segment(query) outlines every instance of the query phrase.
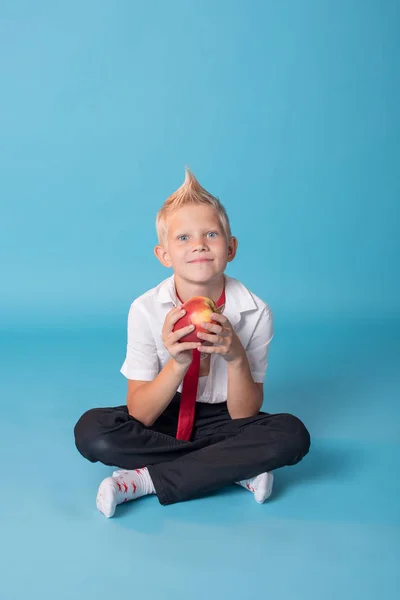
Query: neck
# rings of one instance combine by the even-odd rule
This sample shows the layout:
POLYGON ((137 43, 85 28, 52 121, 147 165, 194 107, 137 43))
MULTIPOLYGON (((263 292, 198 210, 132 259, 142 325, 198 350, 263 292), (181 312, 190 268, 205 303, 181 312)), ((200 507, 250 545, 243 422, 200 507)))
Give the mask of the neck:
POLYGON ((223 273, 211 281, 203 283, 192 282, 184 280, 175 274, 174 277, 175 287, 177 294, 183 303, 195 296, 204 296, 210 298, 216 303, 222 294, 225 284, 225 277, 223 273))

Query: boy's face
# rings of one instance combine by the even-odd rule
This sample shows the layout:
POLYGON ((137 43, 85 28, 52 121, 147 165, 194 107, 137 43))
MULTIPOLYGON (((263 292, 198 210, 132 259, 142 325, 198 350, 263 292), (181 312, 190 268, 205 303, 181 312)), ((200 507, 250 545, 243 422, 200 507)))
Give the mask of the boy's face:
POLYGON ((166 246, 156 246, 155 253, 164 266, 171 267, 177 275, 186 280, 195 283, 205 283, 224 272, 227 263, 234 259, 238 241, 233 237, 227 240, 219 220, 217 212, 211 206, 203 205, 187 205, 171 214, 168 218, 168 233, 166 246))

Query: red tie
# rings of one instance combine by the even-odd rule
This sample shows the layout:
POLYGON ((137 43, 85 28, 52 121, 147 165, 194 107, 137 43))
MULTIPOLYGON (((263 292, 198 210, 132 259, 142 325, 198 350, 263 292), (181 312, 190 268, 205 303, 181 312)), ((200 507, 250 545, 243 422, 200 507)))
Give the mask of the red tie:
MULTIPOLYGON (((196 399, 197 401, 197 394, 200 366, 200 352, 194 348, 192 362, 183 380, 176 438, 180 440, 189 441, 191 436, 194 422, 196 399)), ((225 304, 225 291, 224 289, 216 305, 219 308, 225 304)), ((177 294, 178 300, 182 302, 177 294)))

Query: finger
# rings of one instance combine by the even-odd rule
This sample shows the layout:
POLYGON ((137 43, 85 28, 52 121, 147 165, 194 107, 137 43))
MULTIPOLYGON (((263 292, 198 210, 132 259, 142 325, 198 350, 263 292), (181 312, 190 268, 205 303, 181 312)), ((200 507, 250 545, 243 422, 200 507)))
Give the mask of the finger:
POLYGON ((170 330, 166 330, 162 337, 164 344, 166 348, 170 347, 179 341, 183 337, 193 332, 196 326, 193 325, 188 325, 188 326, 178 329, 174 331, 170 330))
POLYGON ((198 332, 197 335, 201 340, 206 340, 213 343, 214 345, 220 343, 221 343, 222 340, 221 337, 215 334, 209 334, 201 332, 198 332))
POLYGON ((173 309, 167 314, 166 321, 169 331, 172 331, 173 327, 175 324, 177 322, 184 316, 186 312, 185 310, 180 308, 181 307, 176 307, 173 309))
POLYGON ((199 351, 200 352, 209 353, 207 354, 216 353, 222 353, 224 352, 224 348, 221 346, 213 346, 215 345, 210 346, 202 345, 197 348, 199 351))
POLYGON ((195 327, 194 325, 188 325, 188 326, 181 328, 170 334, 169 339, 170 339, 170 343, 173 344, 186 335, 194 331, 195 327))
POLYGON ((174 306, 166 315, 166 317, 168 317, 173 316, 173 315, 183 309, 181 305, 176 305, 178 306, 174 306))
POLYGON ((177 353, 182 352, 189 350, 191 350, 198 349, 201 345, 201 343, 197 342, 181 342, 171 347, 171 350, 176 350, 177 353))
POLYGON ((186 311, 180 307, 175 307, 171 315, 171 320, 174 324, 175 323, 181 318, 185 315, 186 311))
POLYGON ((228 323, 230 321, 228 321, 227 317, 222 314, 218 313, 212 313, 211 318, 219 323, 224 324, 228 323))
POLYGON ((223 329, 224 328, 220 325, 218 325, 210 323, 202 323, 201 326, 202 328, 215 333, 218 334, 222 333, 223 329))

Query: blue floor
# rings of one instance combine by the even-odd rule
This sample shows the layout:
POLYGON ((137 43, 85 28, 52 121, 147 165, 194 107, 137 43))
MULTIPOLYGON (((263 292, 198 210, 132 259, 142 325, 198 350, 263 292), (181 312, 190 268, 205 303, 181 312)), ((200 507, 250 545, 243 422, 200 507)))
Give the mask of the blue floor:
POLYGON ((199 599, 214 598, 245 599, 249 597, 298 600, 363 599, 394 599, 399 597, 400 533, 400 441, 399 322, 339 319, 297 324, 276 320, 263 410, 270 412, 292 412, 306 422, 313 440, 309 455, 298 465, 276 471, 273 496, 261 507, 246 490, 234 485, 212 496, 163 508, 153 495, 118 507, 114 517, 107 520, 96 510, 95 499, 99 482, 111 473, 111 467, 87 462, 74 447, 73 428, 81 413, 91 407, 124 404, 127 380, 119 373, 125 350, 125 322, 98 329, 87 327, 3 329, 0 334, 2 373, 0 388, 1 408, 2 484, 0 520, 1 544, 0 600, 77 599, 151 598, 199 599))

